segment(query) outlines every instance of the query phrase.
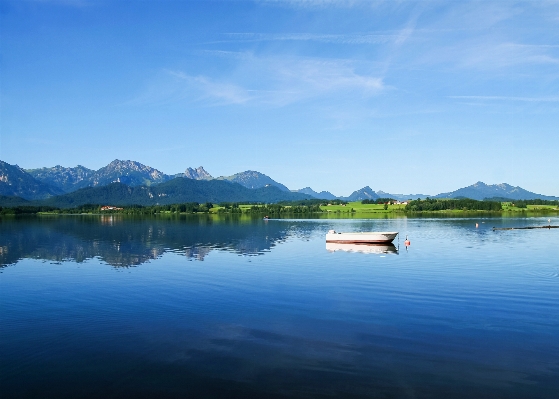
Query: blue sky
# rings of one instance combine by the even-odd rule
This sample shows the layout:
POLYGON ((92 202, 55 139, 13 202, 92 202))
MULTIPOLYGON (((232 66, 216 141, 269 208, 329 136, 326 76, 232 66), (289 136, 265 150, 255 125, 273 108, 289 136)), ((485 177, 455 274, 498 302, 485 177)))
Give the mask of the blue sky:
POLYGON ((296 190, 306 186, 344 196, 364 186, 393 193, 441 193, 482 181, 491 184, 504 182, 546 195, 559 195, 559 2, 465 1, 336 1, 321 0, 281 1, 114 1, 80 0, 0 1, 1 57, 0 160, 26 168, 60 165, 99 168, 116 159, 136 160, 170 174, 201 165, 215 177, 255 169, 296 190))

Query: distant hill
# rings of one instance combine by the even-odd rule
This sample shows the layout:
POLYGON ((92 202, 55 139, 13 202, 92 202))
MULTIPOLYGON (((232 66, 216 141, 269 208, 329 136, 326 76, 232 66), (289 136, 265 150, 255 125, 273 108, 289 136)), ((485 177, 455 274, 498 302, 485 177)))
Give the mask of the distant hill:
POLYGON ((305 187, 305 188, 297 190, 292 190, 292 192, 295 192, 309 195, 315 198, 320 199, 329 199, 327 200, 334 199, 338 198, 331 193, 327 191, 322 191, 319 193, 313 190, 309 187, 305 187))
POLYGON ((371 199, 375 200, 379 198, 381 198, 368 186, 365 187, 359 190, 354 191, 351 195, 345 198, 348 201, 361 201, 367 199, 371 199))
POLYGON ((64 193, 61 189, 42 182, 34 178, 17 165, 11 165, 0 160, 0 195, 7 196, 17 196, 29 200, 42 199, 64 193))
POLYGON ((0 207, 13 207, 25 205, 29 205, 32 203, 31 202, 27 200, 20 197, 14 196, 10 196, 0 195, 0 207))
POLYGON ((80 165, 72 168, 64 167, 59 165, 50 168, 46 167, 35 169, 30 169, 24 170, 36 179, 42 182, 56 187, 65 192, 70 192, 89 185, 91 179, 95 173, 95 171, 80 165))
POLYGON ((406 201, 411 199, 415 200, 419 198, 424 199, 428 197, 432 197, 432 195, 418 194, 395 194, 387 193, 383 191, 380 190, 375 193, 381 198, 391 198, 400 201, 406 201))
POLYGON ((516 200, 540 199, 549 200, 558 200, 559 197, 548 196, 535 193, 526 190, 520 187, 514 187, 505 183, 492 185, 488 185, 480 181, 467 187, 462 188, 452 192, 438 194, 433 198, 457 198, 462 197, 479 200, 483 200, 485 198, 491 198, 495 197, 508 198, 516 200))
POLYGON ((247 188, 253 189, 265 187, 269 185, 277 187, 283 191, 289 192, 290 190, 284 185, 275 181, 268 176, 259 172, 255 171, 248 170, 248 171, 238 173, 231 176, 226 177, 222 176, 217 178, 219 180, 224 180, 232 182, 237 183, 247 188))
POLYGON ((162 205, 175 203, 196 202, 202 203, 207 202, 217 203, 226 202, 261 202, 272 203, 282 201, 291 201, 313 198, 309 196, 298 193, 285 192, 274 186, 263 187, 256 189, 249 189, 238 184, 217 180, 197 180, 185 178, 176 178, 167 182, 150 186, 129 186, 122 183, 112 183, 105 186, 84 188, 74 192, 51 198, 40 202, 40 205, 45 205, 63 208, 70 208, 86 204, 129 205, 135 204, 142 205, 162 205))

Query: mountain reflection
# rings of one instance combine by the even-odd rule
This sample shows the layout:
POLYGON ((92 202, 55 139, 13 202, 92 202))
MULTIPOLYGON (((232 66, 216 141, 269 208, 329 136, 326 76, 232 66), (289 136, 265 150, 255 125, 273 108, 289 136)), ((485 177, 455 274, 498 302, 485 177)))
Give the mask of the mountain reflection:
POLYGON ((124 267, 140 265, 162 256, 166 251, 182 255, 192 260, 203 260, 211 251, 218 250, 229 251, 244 255, 260 255, 270 250, 279 242, 285 240, 289 233, 285 224, 245 218, 231 218, 223 219, 207 216, 168 218, 131 218, 111 215, 101 216, 38 217, 0 219, 0 264, 4 266, 16 264, 21 259, 40 259, 53 262, 71 261, 82 262, 97 257, 111 266, 124 267))

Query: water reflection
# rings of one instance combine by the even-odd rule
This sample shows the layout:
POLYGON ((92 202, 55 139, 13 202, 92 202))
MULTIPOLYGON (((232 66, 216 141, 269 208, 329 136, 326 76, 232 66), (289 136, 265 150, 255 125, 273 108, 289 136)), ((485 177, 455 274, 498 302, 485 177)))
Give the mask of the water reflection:
POLYGON ((356 244, 334 243, 326 242, 326 250, 330 252, 342 251, 347 252, 354 252, 370 254, 398 254, 398 250, 394 244, 356 244))
POLYGON ((96 257, 113 266, 118 267, 139 265, 162 256, 166 252, 173 252, 194 260, 203 260, 211 251, 218 250, 230 251, 245 255, 259 255, 271 250, 276 244, 286 239, 290 232, 284 223, 266 223, 261 220, 245 219, 214 219, 210 217, 180 218, 167 219, 163 218, 128 218, 116 216, 73 216, 71 217, 40 217, 13 219, 0 219, 0 264, 4 266, 14 264, 25 258, 41 259, 56 262, 69 261, 81 262, 96 257))
MULTIPOLYGON (((442 238, 436 235, 440 228, 445 228, 444 240, 468 247, 485 243, 510 235, 509 231, 493 231, 493 227, 507 227, 543 223, 539 218, 523 219, 479 217, 475 218, 420 218, 341 220, 286 219, 264 220, 259 217, 220 217, 208 215, 171 217, 124 217, 120 215, 110 215, 98 216, 71 216, 0 218, 0 267, 16 264, 19 260, 27 258, 53 262, 74 261, 79 263, 95 257, 115 267, 137 266, 158 258, 168 252, 179 254, 190 260, 202 261, 211 251, 226 251, 249 256, 261 255, 270 251, 278 244, 290 238, 308 242, 313 234, 323 235, 330 229, 349 231, 371 231, 392 230, 399 231, 403 238, 409 231, 412 243, 419 238, 434 242, 442 238)), ((393 245, 383 248, 371 246, 341 244, 337 246, 326 245, 328 251, 343 251, 376 254, 386 253, 399 254, 398 248, 393 245)))

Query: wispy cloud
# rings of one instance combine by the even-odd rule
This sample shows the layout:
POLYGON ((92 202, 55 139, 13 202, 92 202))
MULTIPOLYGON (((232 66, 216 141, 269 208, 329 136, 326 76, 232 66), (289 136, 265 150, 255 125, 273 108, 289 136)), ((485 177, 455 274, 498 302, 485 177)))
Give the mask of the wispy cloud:
POLYGON ((447 98, 462 100, 474 100, 487 102, 504 101, 534 102, 559 102, 559 96, 553 97, 528 97, 506 96, 450 96, 447 98))
POLYGON ((165 105, 182 102, 197 102, 212 105, 241 104, 246 103, 253 97, 248 90, 229 82, 216 80, 206 76, 197 75, 190 75, 181 71, 167 70, 162 70, 146 86, 139 95, 125 102, 123 105, 165 105))
POLYGON ((489 43, 476 45, 466 49, 460 63, 462 66, 469 67, 500 68, 522 64, 559 64, 559 58, 551 54, 551 50, 555 48, 554 46, 544 45, 532 45, 506 42, 508 43, 489 43))
POLYGON ((78 7, 83 7, 91 5, 91 1, 87 0, 26 0, 26 1, 34 3, 45 4, 50 4, 63 6, 78 7))
POLYGON ((265 61, 267 68, 280 86, 308 91, 311 96, 329 92, 340 91, 348 89, 357 89, 364 95, 372 95, 385 88, 381 78, 357 73, 354 65, 351 61, 337 60, 305 59, 270 59, 265 61))
POLYGON ((202 94, 198 98, 198 100, 211 100, 220 104, 242 104, 248 102, 251 98, 247 90, 235 84, 227 82, 221 82, 205 76, 191 76, 179 71, 167 71, 170 75, 175 77, 184 83, 183 91, 187 96, 189 89, 195 89, 202 94))
POLYGON ((301 33, 279 34, 244 33, 230 33, 226 35, 235 41, 244 41, 248 42, 255 41, 310 41, 338 44, 384 44, 401 40, 401 35, 397 33, 372 33, 350 34, 319 34, 301 33))
POLYGON ((553 44, 527 44, 511 42, 499 42, 487 37, 480 37, 464 41, 427 48, 422 55, 411 61, 410 64, 421 65, 435 65, 460 69, 483 70, 487 71, 498 70, 523 66, 554 66, 559 65, 559 47, 553 44))
POLYGON ((226 76, 211 76, 190 74, 184 71, 166 70, 146 88, 142 94, 127 103, 130 104, 155 104, 170 103, 182 101, 201 102, 211 105, 252 105, 256 104, 279 107, 314 98, 322 98, 333 95, 348 95, 364 98, 375 95, 387 89, 381 77, 358 72, 357 67, 353 62, 342 60, 330 60, 294 57, 261 57, 248 53, 227 53, 220 52, 219 56, 229 56, 235 65, 233 72, 226 76))
POLYGON ((365 0, 257 0, 257 2, 264 3, 285 5, 293 7, 330 7, 334 6, 339 7, 352 7, 358 5, 369 4, 372 2, 365 0))
POLYGON ((532 26, 526 19, 536 19, 544 13, 550 14, 551 10, 545 10, 544 2, 526 2, 522 3, 506 2, 462 2, 440 9, 438 17, 427 24, 422 25, 425 41, 423 55, 416 58, 412 63, 433 65, 438 64, 442 67, 453 67, 463 69, 494 70, 526 65, 531 66, 559 65, 559 46, 555 44, 553 29, 546 25, 532 26), (429 34, 427 29, 438 30, 446 30, 444 34, 429 34))

